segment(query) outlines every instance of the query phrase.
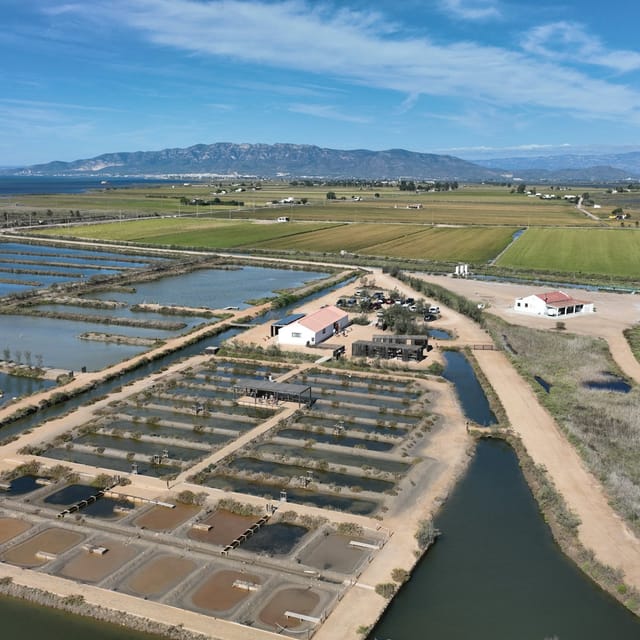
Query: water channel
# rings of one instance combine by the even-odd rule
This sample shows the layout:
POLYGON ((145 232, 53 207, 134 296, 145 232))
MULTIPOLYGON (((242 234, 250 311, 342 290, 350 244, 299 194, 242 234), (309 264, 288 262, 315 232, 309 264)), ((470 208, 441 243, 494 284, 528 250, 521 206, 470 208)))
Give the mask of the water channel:
POLYGON ((516 455, 508 444, 496 440, 482 440, 466 474, 446 503, 435 524, 442 534, 434 546, 419 563, 411 579, 400 592, 368 640, 414 640, 418 638, 440 638, 448 640, 543 640, 548 637, 563 640, 601 640, 605 638, 620 640, 637 640, 640 636, 640 620, 588 579, 557 547, 520 470, 516 455))

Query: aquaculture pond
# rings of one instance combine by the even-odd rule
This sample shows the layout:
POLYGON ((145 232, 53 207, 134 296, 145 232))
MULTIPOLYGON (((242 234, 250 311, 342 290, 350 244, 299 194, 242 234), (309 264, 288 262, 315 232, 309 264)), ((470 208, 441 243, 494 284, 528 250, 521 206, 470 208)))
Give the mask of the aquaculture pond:
MULTIPOLYGON (((119 412, 133 418, 137 417, 146 420, 156 418, 180 427, 189 428, 200 426, 212 429, 222 429, 239 433, 253 428, 257 423, 257 419, 239 415, 225 415, 224 417, 219 414, 213 415, 196 414, 193 410, 188 414, 186 409, 192 409, 193 403, 190 403, 182 410, 169 404, 161 405, 161 398, 155 397, 152 404, 139 407, 130 405, 118 408, 119 412)), ((139 429, 132 418, 134 428, 139 429)), ((152 423, 151 427, 156 428, 152 423)))
POLYGON ((262 473, 275 476, 289 480, 295 480, 306 476, 311 472, 311 481, 344 487, 358 487, 362 490, 380 492, 391 490, 395 483, 374 478, 330 471, 324 471, 303 466, 299 466, 292 464, 284 464, 262 459, 247 457, 239 457, 229 464, 229 468, 233 470, 252 473, 262 473))
POLYGON ((56 386, 55 380, 42 379, 11 375, 0 371, 0 406, 10 401, 15 398, 30 395, 38 391, 56 386))
POLYGON ((72 249, 68 247, 7 242, 0 241, 0 278, 11 281, 20 280, 25 284, 0 284, 0 296, 76 280, 85 280, 97 275, 114 275, 130 269, 147 267, 157 262, 165 262, 165 259, 135 254, 121 254, 110 252, 72 249))
POLYGON ((365 420, 352 418, 343 419, 339 416, 327 417, 323 417, 315 413, 299 416, 296 421, 301 424, 311 427, 327 429, 333 430, 342 427, 350 431, 355 430, 367 433, 402 438, 408 433, 408 429, 390 425, 381 424, 379 420, 365 420))
POLYGON ((16 497, 25 495, 41 489, 45 486, 51 484, 51 480, 28 474, 13 479, 8 484, 8 488, 0 490, 0 496, 16 497))
POLYGON ((42 356, 43 366, 78 371, 84 366, 87 370, 94 371, 136 355, 147 349, 146 347, 82 340, 78 337, 82 334, 91 331, 102 333, 107 332, 133 336, 158 337, 163 332, 166 337, 168 332, 152 331, 130 327, 106 327, 102 324, 51 319, 34 316, 18 316, 0 315, 0 349, 9 348, 19 344, 22 352, 29 351, 33 354, 42 356))
POLYGON ((132 311, 129 307, 101 308, 88 307, 69 304, 49 304, 47 305, 39 305, 33 308, 46 312, 64 314, 77 314, 89 317, 97 322, 104 322, 109 328, 103 331, 110 333, 115 333, 119 318, 128 321, 157 323, 161 326, 168 323, 175 324, 183 324, 184 328, 172 332, 172 333, 183 332, 188 328, 192 328, 204 322, 212 322, 217 319, 213 317, 206 318, 186 315, 157 313, 148 311, 132 311))
POLYGON ((300 488, 290 487, 281 484, 271 484, 267 482, 261 482, 230 476, 221 473, 208 475, 202 484, 211 487, 263 497, 273 500, 281 497, 281 491, 285 491, 287 500, 294 503, 307 504, 322 508, 334 509, 360 515, 367 515, 373 513, 379 506, 378 502, 371 500, 312 491, 300 488))
POLYGON ((326 461, 332 464, 361 468, 366 467, 388 472, 402 474, 407 472, 412 467, 409 463, 387 457, 374 457, 374 455, 367 455, 366 451, 350 453, 339 452, 329 448, 306 447, 303 442, 298 446, 291 446, 267 443, 259 445, 255 448, 257 452, 274 456, 284 456, 296 458, 303 458, 318 461, 326 461))
POLYGON ((288 555, 310 530, 302 526, 288 523, 276 523, 267 525, 262 527, 240 546, 242 550, 273 555, 288 555))
POLYGON ((60 461, 72 462, 112 471, 131 472, 135 469, 138 474, 159 477, 176 474, 182 470, 180 466, 174 465, 171 460, 161 464, 154 464, 151 459, 137 459, 133 461, 129 461, 124 457, 111 456, 107 454, 90 453, 63 448, 52 448, 40 455, 44 457, 60 461))
POLYGON ((345 447, 360 447, 368 450, 377 451, 390 451, 397 443, 385 441, 355 437, 347 435, 342 431, 335 433, 319 433, 307 430, 288 428, 277 431, 277 437, 292 439, 298 442, 309 440, 320 443, 325 443, 345 447))
POLYGON ((136 292, 107 291, 91 296, 100 299, 118 300, 130 304, 143 302, 192 307, 223 308, 227 306, 237 306, 244 309, 250 306, 248 301, 261 299, 269 295, 275 295, 278 290, 297 288, 311 281, 326 278, 328 274, 319 272, 247 266, 234 266, 228 269, 202 269, 175 276, 170 276, 154 281, 136 284, 136 292))
POLYGON ((589 580, 557 547, 523 477, 514 451, 505 443, 497 440, 479 441, 476 453, 467 472, 445 504, 435 523, 443 534, 422 560, 368 639, 415 640, 418 628, 421 637, 466 640, 473 638, 540 640, 547 638, 590 640, 613 638, 617 640, 637 640, 640 636, 640 620, 589 580))
POLYGON ((471 365, 464 355, 456 351, 445 350, 443 354, 445 361, 445 368, 442 376, 453 383, 464 413, 467 418, 479 425, 488 426, 497 423, 495 415, 491 409, 488 401, 471 365))

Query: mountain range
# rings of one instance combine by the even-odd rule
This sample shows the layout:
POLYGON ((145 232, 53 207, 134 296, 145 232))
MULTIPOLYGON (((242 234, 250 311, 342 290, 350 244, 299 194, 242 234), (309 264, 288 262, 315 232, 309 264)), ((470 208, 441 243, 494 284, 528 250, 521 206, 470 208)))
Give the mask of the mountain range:
POLYGON ((364 150, 338 150, 298 144, 251 144, 215 143, 163 150, 111 153, 69 162, 56 161, 7 171, 19 175, 125 176, 156 175, 186 175, 203 174, 225 176, 253 176, 265 178, 275 177, 360 178, 468 181, 473 182, 503 182, 517 178, 529 181, 562 182, 617 182, 640 177, 640 152, 601 156, 557 156, 530 158, 498 158, 473 162, 452 156, 413 152, 401 149, 378 151, 364 150))

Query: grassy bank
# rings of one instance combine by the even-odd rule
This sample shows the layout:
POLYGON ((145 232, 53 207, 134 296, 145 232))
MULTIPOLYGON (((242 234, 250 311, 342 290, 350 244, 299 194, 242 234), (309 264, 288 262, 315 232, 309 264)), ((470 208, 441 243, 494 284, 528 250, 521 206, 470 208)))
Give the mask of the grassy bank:
POLYGON ((582 457, 588 468, 604 486, 614 507, 636 532, 640 534, 640 466, 637 461, 640 448, 640 389, 634 387, 627 393, 587 387, 590 382, 606 382, 612 378, 605 373, 620 375, 605 341, 561 332, 542 331, 507 324, 489 315, 486 322, 497 343, 506 347, 506 352, 520 373, 531 385, 542 405, 548 409, 582 457))

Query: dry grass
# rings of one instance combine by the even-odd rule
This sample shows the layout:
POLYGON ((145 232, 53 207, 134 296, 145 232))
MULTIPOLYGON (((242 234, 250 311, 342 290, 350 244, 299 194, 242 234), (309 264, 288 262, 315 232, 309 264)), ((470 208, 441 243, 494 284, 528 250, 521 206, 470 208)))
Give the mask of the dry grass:
POLYGON ((488 321, 498 341, 508 342, 513 351, 511 357, 519 370, 530 382, 542 403, 549 409, 583 457, 592 473, 598 477, 608 491, 614 507, 636 530, 640 532, 640 390, 636 386, 628 393, 590 389, 584 386, 586 381, 603 380, 605 372, 618 373, 604 341, 587 337, 508 325, 492 319, 488 321), (551 386, 548 394, 533 376, 539 376, 551 386))

